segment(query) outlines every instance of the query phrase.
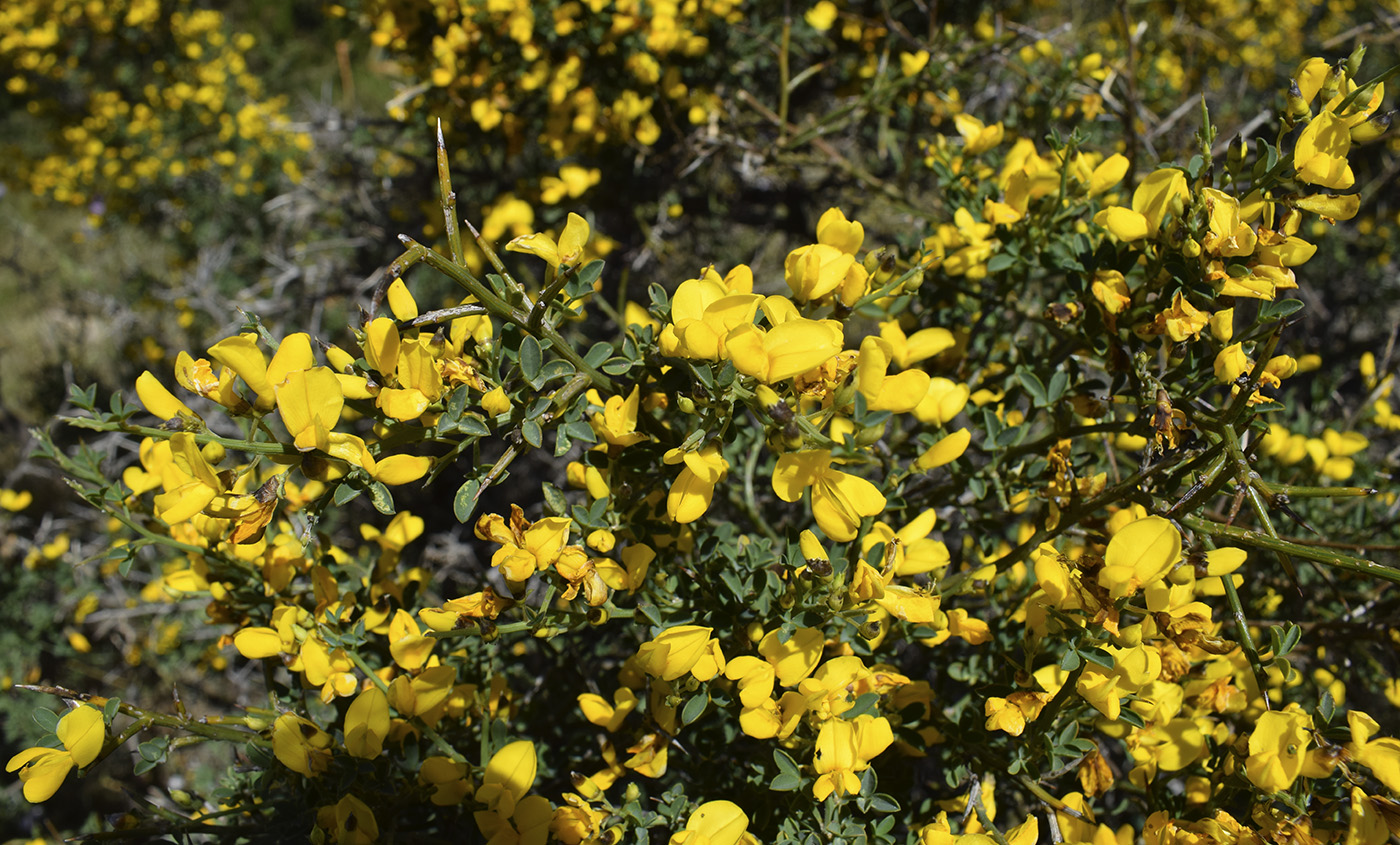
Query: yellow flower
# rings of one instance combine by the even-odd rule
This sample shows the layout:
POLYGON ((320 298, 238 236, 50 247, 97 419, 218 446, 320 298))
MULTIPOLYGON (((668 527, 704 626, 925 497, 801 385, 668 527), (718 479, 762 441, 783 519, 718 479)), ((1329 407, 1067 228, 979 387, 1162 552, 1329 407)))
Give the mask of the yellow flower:
POLYGON ((1157 315, 1151 328, 1152 333, 1165 334, 1173 341, 1179 343, 1189 339, 1194 339, 1209 324, 1210 314, 1195 307, 1185 298, 1182 292, 1178 291, 1174 295, 1170 307, 1157 315))
POLYGON ((918 74, 928 63, 930 57, 928 51, 921 50, 916 53, 900 52, 899 59, 902 76, 909 77, 918 74))
POLYGON ((1311 718, 1295 704, 1290 704, 1285 710, 1266 712, 1259 717, 1248 741, 1249 756, 1245 766, 1246 775, 1257 788, 1270 793, 1287 790, 1301 773, 1306 756, 1305 752, 1310 741, 1311 718))
POLYGON ((886 500, 875 485, 865 479, 831 468, 831 453, 826 450, 811 450, 779 455, 772 479, 773 489, 783 501, 797 502, 808 487, 812 487, 811 504, 813 515, 818 525, 833 541, 846 542, 855 538, 862 518, 879 514, 885 508, 886 500))
POLYGON ((545 842, 554 811, 547 798, 537 795, 527 795, 536 778, 537 758, 533 743, 525 739, 507 744, 495 753, 485 769, 481 786, 474 797, 488 808, 473 814, 481 833, 490 841, 503 842, 545 842))
POLYGON ((1001 730, 1012 736, 1020 736, 1024 731, 1026 724, 1038 717, 1049 697, 1045 693, 1016 692, 1010 694, 1007 698, 993 697, 989 698, 984 705, 985 725, 987 730, 1001 730))
POLYGON ((737 845, 744 837, 749 819, 742 809, 730 801, 720 800, 706 802, 698 807, 690 816, 684 829, 672 835, 668 845, 737 845))
POLYGON ((255 406, 264 411, 271 410, 276 403, 275 390, 290 373, 312 367, 315 363, 307 333, 293 334, 283 339, 271 361, 266 361, 257 344, 257 334, 246 333, 219 342, 209 349, 210 356, 237 374, 256 395, 255 406))
POLYGON ((501 546, 493 553, 491 565, 500 569, 507 580, 513 582, 523 582, 536 572, 545 570, 556 562, 566 543, 571 522, 565 517, 549 517, 531 523, 525 520, 522 508, 512 504, 509 524, 499 514, 485 514, 477 522, 475 533, 479 539, 491 540, 501 546))
POLYGON ((1240 206, 1238 199, 1214 188, 1204 188, 1202 194, 1209 216, 1209 231, 1201 239, 1201 246, 1208 254, 1224 257, 1249 256, 1253 253, 1257 239, 1253 229, 1241 221, 1240 206))
POLYGON ((145 409, 162 420, 180 419, 189 423, 199 419, 198 415, 176 397, 149 371, 144 371, 135 383, 138 397, 145 409))
POLYGON ((386 694, 376 686, 370 686, 358 695, 347 710, 344 727, 346 749, 351 756, 364 759, 373 759, 381 753, 384 740, 390 729, 389 705, 386 694))
POLYGON ((338 845, 369 845, 378 841, 379 831, 376 818, 370 808, 363 801, 351 794, 346 794, 336 804, 324 807, 317 813, 317 825, 331 833, 331 840, 338 845))
POLYGON ((923 399, 927 393, 930 381, 928 374, 920 370, 908 370, 892 375, 886 375, 893 356, 893 347, 887 340, 867 335, 862 341, 857 370, 857 388, 866 399, 868 409, 872 411, 888 410, 897 413, 911 412, 923 399))
POLYGON ((683 451, 677 448, 668 451, 663 458, 666 464, 685 463, 684 467, 671 485, 667 498, 667 512, 672 521, 682 524, 691 523, 703 516, 711 503, 716 485, 727 476, 729 465, 716 443, 710 443, 699 450, 683 451))
POLYGON ((596 391, 590 391, 590 400, 597 404, 603 404, 603 412, 591 414, 590 421, 594 431, 610 444, 620 448, 630 446, 648 439, 646 435, 636 431, 637 422, 640 405, 640 388, 638 384, 625 399, 621 396, 612 396, 602 403, 596 391))
POLYGON ((818 735, 814 755, 814 768, 818 775, 813 788, 814 795, 818 801, 823 801, 830 795, 857 794, 860 790, 860 780, 857 773, 869 768, 870 762, 893 743, 892 729, 886 717, 864 714, 851 721, 833 717, 823 723, 818 735))
POLYGON ((1300 181, 1337 190, 1349 188, 1354 184, 1354 176, 1347 159, 1351 143, 1350 129, 1345 120, 1330 111, 1323 111, 1313 118, 1298 138, 1294 152, 1294 166, 1300 181))
POLYGON ((610 704, 599 695, 592 693, 579 694, 577 701, 584 716, 589 722, 603 728, 610 733, 616 732, 621 726, 626 717, 636 708, 640 700, 630 688, 624 686, 618 688, 613 695, 613 702, 610 704))
POLYGON ((273 723, 272 736, 274 754, 286 767, 308 777, 317 777, 326 770, 331 760, 331 736, 311 722, 292 713, 285 713, 273 723))
POLYGON ((29 490, 17 491, 6 488, 0 488, 0 509, 16 512, 26 509, 33 502, 33 495, 29 490))
POLYGON ((1001 122, 988 126, 974 116, 965 113, 961 113, 954 116, 955 127, 964 140, 964 156, 976 156, 998 145, 1004 138, 1004 128, 1001 122))
POLYGON ((740 326, 752 323, 763 297, 744 290, 733 290, 712 271, 697 279, 687 280, 678 287, 671 301, 671 324, 663 328, 660 338, 661 351, 665 355, 716 361, 723 356, 725 339, 730 331, 740 326))
POLYGON ((1390 791, 1400 794, 1400 740, 1386 737, 1375 739, 1371 738, 1380 725, 1366 713, 1356 710, 1348 712, 1348 724, 1352 733, 1352 742, 1350 746, 1354 759, 1371 769, 1372 774, 1390 791))
POLYGON ((455 806, 472 792, 472 785, 467 776, 467 763, 444 756, 432 756, 424 760, 419 769, 418 780, 421 785, 434 787, 429 799, 436 806, 455 806))
POLYGON ((1100 211, 1093 217, 1093 222, 1109 231, 1114 237, 1126 242, 1139 240, 1148 236, 1149 230, 1145 216, 1128 208, 1117 206, 1111 206, 1100 211))
POLYGON ((782 322, 767 331, 751 324, 740 325, 728 334, 725 341, 726 353, 739 372, 770 385, 802 374, 823 364, 841 351, 843 340, 842 324, 833 320, 818 320, 796 317, 782 322))
POLYGON ((804 20, 817 31, 824 32, 830 29, 836 21, 838 14, 838 10, 835 4, 829 0, 820 0, 804 13, 804 20))
POLYGON ((938 427, 943 426, 961 413, 969 399, 970 393, 967 385, 954 382, 948 378, 938 377, 930 380, 927 392, 912 412, 922 422, 929 426, 938 427))
POLYGON ((878 544, 887 544, 885 554, 890 555, 889 544, 893 544, 893 574, 901 576, 920 574, 942 569, 950 563, 949 552, 944 542, 930 538, 936 522, 936 512, 932 509, 927 509, 897 531, 883 521, 877 521, 862 539, 862 555, 878 544))
POLYGON ((688 673, 695 675, 699 680, 707 680, 723 670, 722 653, 718 661, 713 659, 719 643, 711 637, 713 629, 694 625, 684 625, 669 628, 641 646, 637 654, 638 665, 647 673, 666 681, 673 681, 688 673))
POLYGON ((906 369, 918 362, 942 353, 956 345, 956 341, 951 332, 941 327, 925 328, 907 337, 897 320, 880 323, 880 335, 890 346, 892 360, 902 369, 906 369))
POLYGON ((577 214, 571 212, 568 216, 566 225, 557 243, 547 235, 538 233, 517 237, 507 244, 506 250, 537 255, 557 271, 561 265, 570 266, 581 260, 583 249, 591 234, 591 229, 586 220, 577 214))
POLYGON ((1158 516, 1150 516, 1131 523, 1117 532, 1110 541, 1104 556, 1104 566, 1097 577, 1099 585, 1109 590, 1110 596, 1115 599, 1133 595, 1142 587, 1160 580, 1179 560, 1181 555, 1181 537, 1170 521, 1158 516))
POLYGON ((1230 384, 1253 368, 1253 362, 1244 354, 1241 343, 1234 343, 1227 347, 1217 354, 1214 364, 1214 370, 1217 381, 1223 384, 1230 384))
POLYGON ((915 466, 922 471, 928 471, 948 464, 962 456, 970 444, 971 434, 970 429, 962 428, 943 437, 922 453, 915 462, 915 466))
POLYGON ((1149 235, 1156 237, 1167 214, 1179 216, 1190 195, 1185 174, 1179 169, 1163 167, 1147 176, 1134 192, 1132 209, 1145 217, 1149 235))
POLYGON ((840 209, 833 207, 823 213, 817 224, 816 231, 818 243, 828 245, 853 256, 860 250, 864 239, 864 229, 862 223, 848 220, 840 209))
POLYGON ((315 367, 289 374, 285 382, 275 389, 278 411, 297 448, 302 451, 316 449, 329 450, 329 433, 338 423, 344 402, 339 380, 329 367, 315 367))
POLYGON ((1116 153, 1107 158, 1092 171, 1089 180, 1089 196, 1096 196, 1110 189, 1120 182, 1126 174, 1129 164, 1129 160, 1121 154, 1116 153))
MULTIPOLYGON (((842 288, 849 286, 863 290, 867 279, 867 274, 863 266, 855 261, 853 253, 824 242, 797 248, 788 254, 784 264, 785 279, 796 301, 805 302, 818 300, 842 288)), ((844 244, 853 233, 846 231, 838 238, 832 238, 844 244)), ((835 228, 829 221, 828 229, 835 228)), ((824 231, 819 224, 819 232, 824 231)))
POLYGON ((6 772, 19 772, 25 799, 32 803, 41 803, 53 796, 73 768, 84 768, 96 760, 106 739, 103 711, 84 705, 70 710, 60 719, 55 732, 63 748, 34 747, 20 752, 7 761, 6 772))

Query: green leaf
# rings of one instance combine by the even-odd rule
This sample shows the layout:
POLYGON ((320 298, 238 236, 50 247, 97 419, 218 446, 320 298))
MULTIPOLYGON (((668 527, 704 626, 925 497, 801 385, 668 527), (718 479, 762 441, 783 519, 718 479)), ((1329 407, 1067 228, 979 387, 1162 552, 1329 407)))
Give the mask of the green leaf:
POLYGON ((1271 321, 1285 318, 1303 309, 1304 303, 1295 299, 1284 299, 1266 303, 1260 307, 1258 320, 1263 321, 1271 321))
POLYGON ((736 599, 742 600, 746 598, 749 592, 746 586, 732 569, 726 569, 721 572, 720 578, 736 599))
POLYGON ((480 437, 486 437, 490 436, 490 430, 482 419, 475 414, 470 413, 461 417, 458 422, 458 427, 462 432, 471 436, 480 437))
POLYGON ((703 714, 706 708, 710 702, 707 694, 701 692, 691 697, 684 706, 681 713, 682 723, 686 725, 690 725, 699 719, 703 714))
POLYGON ((1081 651, 1081 656, 1090 662, 1107 669, 1111 670, 1115 667, 1115 662, 1113 656, 1101 648, 1089 648, 1081 651))
POLYGON ((456 425, 461 417, 469 398, 469 389, 465 386, 461 386, 452 391, 448 398, 445 409, 443 425, 456 425))
POLYGON ((1281 657, 1293 651, 1300 641, 1302 636, 1302 630, 1300 626, 1290 622, 1268 628, 1274 657, 1281 657))
POLYGON ((546 384, 551 381, 572 376, 575 370, 571 363, 563 359, 556 358, 545 363, 539 370, 536 387, 546 384))
POLYGON ((1017 260, 1015 256, 1003 252, 992 256, 987 262, 986 268, 989 273, 998 273, 1006 270, 1010 268, 1015 264, 1017 260))
POLYGON ((169 741, 168 737, 158 737, 138 744, 138 751, 142 759, 148 761, 156 763, 163 761, 168 751, 169 741))
POLYGON ((343 505, 359 496, 362 491, 352 485, 343 483, 336 486, 332 499, 337 506, 343 505))
POLYGON ((521 432, 525 441, 532 446, 538 448, 542 445, 542 431, 538 421, 532 419, 526 420, 521 424, 521 432))
POLYGON ((454 514, 460 523, 467 523, 474 511, 479 494, 480 486, 480 481, 476 479, 471 479, 461 484, 454 498, 454 514))
POLYGON ((868 713, 874 714, 879 700, 879 694, 872 692, 868 692, 857 697, 851 709, 842 714, 842 718, 852 720, 863 714, 868 713))
POLYGON ((590 289, 601 276, 605 263, 601 260, 595 259, 582 267, 577 272, 578 280, 590 289))
POLYGON ((111 726, 113 720, 118 713, 122 701, 116 697, 112 697, 107 700, 103 707, 104 723, 111 726))
POLYGON ((785 792, 799 789, 801 785, 801 778, 800 769, 794 760, 782 750, 773 749, 773 759, 779 771, 778 775, 770 782, 769 789, 773 791, 785 792))
POLYGON ((633 362, 625 358, 619 357, 614 357, 604 362, 601 368, 604 372, 611 375, 620 375, 628 371, 631 367, 633 362))
POLYGON ((568 512, 568 503, 562 491, 552 483, 545 481, 541 486, 545 504, 551 513, 558 516, 565 516, 568 512))
POLYGON ((601 342, 597 342, 592 346, 584 357, 585 362, 591 366, 596 368, 611 356, 613 352, 613 348, 611 344, 601 342))
POLYGON ((1047 405, 1055 403, 1064 395, 1068 385, 1069 375, 1063 370, 1057 370, 1052 376, 1046 392, 1047 405))
POLYGON ((533 387, 536 383, 542 363, 542 350, 537 340, 531 336, 527 336, 522 339, 518 353, 519 363, 522 375, 533 387))
POLYGON ((589 444, 596 444, 597 440, 596 435, 591 425, 586 422, 580 421, 574 421, 567 423, 561 427, 561 431, 570 438, 589 444))
POLYGON ((42 707, 33 711, 31 716, 36 723, 46 732, 51 734, 55 733, 60 717, 52 711, 42 707))
POLYGON ((1025 368, 1017 371, 1017 377, 1033 400, 1033 407, 1043 407, 1048 404, 1045 385, 1037 375, 1025 368))
POLYGON ((1322 716, 1324 723, 1331 723, 1336 709, 1336 703, 1330 691, 1324 689, 1317 710, 1318 714, 1322 716))
POLYGON ((392 496, 387 488, 382 482, 374 481, 368 487, 372 504, 380 513, 392 516, 395 512, 392 496))

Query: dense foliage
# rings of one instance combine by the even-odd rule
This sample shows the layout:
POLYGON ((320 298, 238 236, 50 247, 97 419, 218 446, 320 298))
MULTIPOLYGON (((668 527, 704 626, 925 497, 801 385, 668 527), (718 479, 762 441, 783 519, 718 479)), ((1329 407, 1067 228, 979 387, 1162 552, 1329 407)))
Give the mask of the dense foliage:
MULTIPOLYGON (((1392 316, 1366 304, 1393 300, 1396 145, 1387 135, 1393 66, 1355 45, 1400 17, 1400 9, 1159 3, 1084 11, 1064 29, 1045 8, 937 19, 916 9, 822 2, 769 17, 740 2, 362 2, 323 9, 326 31, 354 31, 398 86, 386 108, 407 126, 390 147, 297 164, 311 143, 243 71, 252 36, 226 35, 219 13, 187 4, 21 4, 0 53, 33 72, 6 86, 42 124, 63 99, 90 92, 84 130, 42 156, 17 146, 6 175, 57 201, 143 204, 195 175, 238 196, 344 187, 369 176, 400 194, 380 209, 408 229, 363 291, 270 288, 211 343, 146 351, 129 390, 73 386, 59 425, 35 440, 95 520, 42 515, 29 490, 0 490, 11 607, 43 594, 64 636, 38 660, 0 665, 45 734, 8 759, 24 800, 40 806, 110 765, 144 793, 99 821, 60 820, 107 838, 341 842, 458 840, 467 829, 494 843, 752 842, 1381 844, 1400 834, 1400 640, 1394 452, 1392 316), (225 126, 265 158, 221 162, 201 127, 225 126), (125 62, 142 50, 170 56, 149 83, 125 62), (1347 308, 1360 315, 1353 331, 1326 325, 1347 308)), ((154 225, 194 234, 176 201, 154 225)))

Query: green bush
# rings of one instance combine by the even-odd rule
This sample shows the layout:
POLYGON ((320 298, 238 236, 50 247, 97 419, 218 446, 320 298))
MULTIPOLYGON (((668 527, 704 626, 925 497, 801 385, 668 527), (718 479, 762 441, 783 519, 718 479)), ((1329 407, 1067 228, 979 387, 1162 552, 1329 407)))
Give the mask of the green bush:
MULTIPOLYGON (((238 760, 212 782, 165 783, 167 798, 127 807, 104 836, 356 842, 445 838, 467 829, 492 842, 963 842, 1386 842, 1400 785, 1395 568, 1394 493, 1378 491, 1394 429, 1389 356, 1340 359, 1346 345, 1299 335, 1334 227, 1376 230, 1382 200, 1356 188, 1385 158, 1382 82, 1361 74, 1362 55, 1301 61, 1271 114, 1235 141, 1215 127, 1246 112, 1191 101, 1179 163, 1153 163, 1154 133, 1134 117, 1180 100, 1211 64, 1273 80, 1273 54, 1183 55, 1175 29, 1104 38, 1105 55, 1066 55, 1040 33, 989 15, 915 35, 908 20, 816 3, 802 19, 766 21, 783 66, 777 109, 723 87, 760 70, 697 47, 730 7, 677 6, 672 51, 696 45, 685 86, 750 117, 705 117, 733 151, 758 114, 771 156, 743 179, 812 170, 869 200, 869 217, 822 203, 746 229, 772 232, 773 247, 714 237, 688 280, 617 270, 589 221, 557 196, 548 232, 521 194, 459 202, 445 141, 438 139, 437 243, 407 237, 353 326, 321 341, 277 313, 136 380, 138 402, 73 387, 68 425, 139 443, 138 459, 121 465, 95 449, 41 448, 108 525, 86 545, 108 583, 96 603, 198 604, 212 638, 164 644, 231 699, 200 695, 207 711, 19 674, 17 687, 76 702, 65 714, 37 711, 46 738, 10 759, 31 802, 48 800, 69 775, 133 746, 136 777, 177 766, 191 748, 228 748, 238 760), (1032 84, 969 94, 982 73, 1018 75, 1032 84), (806 79, 843 100, 793 97, 806 79), (791 61, 824 54, 805 79, 791 61)), ((332 11, 371 19, 378 44, 416 59, 424 99, 501 111, 501 170, 533 133, 556 131, 539 91, 508 75, 521 62, 563 74, 573 50, 599 49, 599 101, 619 101, 648 55, 660 66, 663 5, 627 12, 561 3, 544 31, 541 6, 498 4, 471 13, 407 3, 332 11)), ((614 107, 587 143, 564 132, 557 151, 599 156, 599 187, 608 148, 663 143, 614 107)), ((599 198, 605 209, 680 206, 665 226, 690 226, 692 189, 680 181, 599 198)), ((1266 33, 1222 33, 1281 46, 1310 22, 1282 13, 1266 33)), ((31 541, 24 572, 64 554, 31 541)), ((718 233, 733 203, 693 224, 718 233)), ((77 618, 67 645, 86 648, 77 618)))

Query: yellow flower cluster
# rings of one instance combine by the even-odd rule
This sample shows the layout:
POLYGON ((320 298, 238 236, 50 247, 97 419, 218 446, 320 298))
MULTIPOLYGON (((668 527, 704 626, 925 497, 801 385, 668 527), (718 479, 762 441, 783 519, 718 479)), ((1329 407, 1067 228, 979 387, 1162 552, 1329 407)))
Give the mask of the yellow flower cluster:
POLYGON ((310 136, 292 126, 285 100, 266 96, 262 80, 248 68, 247 57, 255 42, 251 35, 231 31, 223 14, 185 1, 127 0, 103 4, 72 0, 20 0, 0 11, 0 66, 10 69, 4 86, 45 136, 42 148, 21 148, 2 168, 34 193, 74 205, 97 201, 123 213, 140 213, 150 203, 137 199, 149 190, 170 191, 197 179, 216 179, 235 195, 260 195, 269 190, 274 173, 298 180, 297 158, 311 147, 310 136), (101 38, 99 52, 79 53, 91 33, 101 38))
MULTIPOLYGON (((520 1, 465 6, 443 0, 423 3, 374 0, 363 7, 373 42, 395 56, 418 85, 407 89, 391 104, 390 113, 401 120, 422 100, 461 102, 480 131, 503 135, 508 143, 538 143, 558 159, 606 144, 654 145, 660 138, 666 109, 680 110, 692 124, 703 124, 716 106, 714 93, 692 85, 688 70, 709 48, 709 32, 743 20, 742 4, 731 0, 644 3, 633 0, 592 0, 541 5, 520 1), (616 75, 600 72, 602 66, 618 69, 616 75)), ((556 178, 572 196, 587 187, 568 169, 556 178)), ((557 184, 543 185, 546 197, 555 195, 557 184)))

